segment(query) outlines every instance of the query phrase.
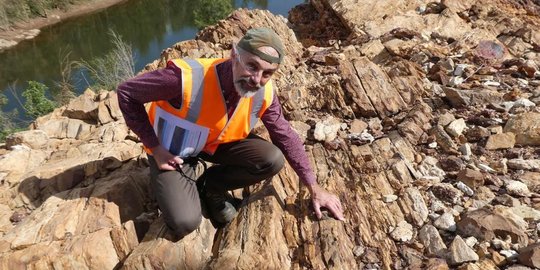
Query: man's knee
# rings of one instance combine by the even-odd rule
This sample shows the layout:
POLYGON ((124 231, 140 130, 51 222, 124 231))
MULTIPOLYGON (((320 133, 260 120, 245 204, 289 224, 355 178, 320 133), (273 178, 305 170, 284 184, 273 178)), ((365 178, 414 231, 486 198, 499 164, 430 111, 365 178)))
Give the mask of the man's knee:
POLYGON ((172 224, 168 224, 180 239, 181 238, 187 235, 192 232, 198 228, 202 220, 202 216, 199 214, 200 215, 185 216, 181 216, 177 217, 172 220, 172 224))
POLYGON ((262 165, 260 169, 264 170, 265 174, 269 177, 274 175, 278 173, 283 168, 285 160, 284 156, 280 150, 276 147, 273 147, 271 151, 270 149, 265 156, 264 162, 260 165, 262 165))

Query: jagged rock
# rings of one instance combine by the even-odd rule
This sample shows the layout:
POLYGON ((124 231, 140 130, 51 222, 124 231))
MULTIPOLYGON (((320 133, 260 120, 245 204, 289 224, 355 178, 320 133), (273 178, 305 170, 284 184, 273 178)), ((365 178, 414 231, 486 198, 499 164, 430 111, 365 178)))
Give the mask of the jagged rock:
POLYGON ((490 162, 490 166, 498 173, 500 174, 504 174, 508 173, 508 168, 507 164, 508 160, 506 158, 502 158, 502 159, 490 162))
POLYGON ((26 131, 23 131, 15 133, 11 135, 6 138, 6 147, 11 147, 18 144, 24 144, 28 146, 33 149, 39 149, 48 144, 48 139, 49 139, 47 135, 44 131, 40 130, 30 130, 26 131))
POLYGON ((465 168, 465 163, 460 158, 453 156, 449 156, 449 157, 441 159, 439 161, 441 168, 446 171, 459 171, 465 168))
POLYGON ((474 248, 474 247, 478 242, 478 240, 474 237, 470 236, 472 237, 467 237, 465 240, 466 243, 469 247, 474 248))
POLYGON ((466 168, 468 169, 461 170, 458 174, 456 179, 462 182, 472 189, 476 189, 476 188, 484 185, 484 176, 481 172, 466 168))
POLYGON ((96 94, 92 90, 88 89, 83 94, 72 100, 67 106, 64 112, 64 116, 74 119, 86 120, 90 120, 97 121, 98 110, 99 104, 95 102, 96 94))
POLYGON ((441 256, 442 252, 447 248, 438 231, 434 226, 427 224, 422 227, 418 234, 419 239, 426 248, 427 254, 433 256, 441 256))
POLYGON ((481 139, 489 137, 491 134, 489 130, 485 128, 480 126, 476 126, 467 130, 465 133, 465 135, 469 141, 474 142, 481 140, 481 139))
POLYGON ((491 257, 494 263, 498 266, 502 266, 507 263, 507 259, 498 252, 496 251, 492 251, 491 253, 491 257))
POLYGON ((454 141, 452 139, 446 132, 442 126, 438 125, 434 127, 433 127, 431 131, 431 135, 435 136, 437 142, 441 147, 443 150, 449 153, 457 153, 458 148, 454 141))
POLYGON ((525 232, 527 225, 520 217, 503 211, 506 208, 498 207, 493 208, 485 207, 465 213, 461 220, 457 223, 458 233, 467 236, 473 236, 482 240, 489 241, 497 236, 504 238, 508 236, 511 237, 512 241, 518 243, 523 246, 526 246, 529 238, 525 232))
POLYGON ((383 197, 383 201, 387 203, 389 203, 397 200, 398 198, 398 196, 391 194, 389 195, 384 195, 383 197))
POLYGON ((499 103, 503 101, 502 94, 497 91, 482 89, 460 90, 455 88, 449 87, 443 87, 444 92, 447 98, 451 104, 455 107, 461 107, 479 105, 487 104, 492 103, 499 103))
POLYGON ((525 172, 524 174, 519 176, 519 180, 527 185, 528 189, 533 192, 538 193, 540 190, 540 172, 525 172))
POLYGON ((437 124, 442 126, 445 127, 451 123, 455 120, 455 116, 452 114, 447 112, 439 116, 439 118, 437 124))
POLYGON ((531 160, 517 159, 509 159, 507 163, 508 167, 512 169, 519 170, 526 170, 540 172, 540 159, 531 160))
POLYGON ((422 226, 427 219, 429 211, 422 196, 418 190, 413 188, 406 188, 404 196, 400 197, 399 201, 403 208, 407 208, 406 212, 410 218, 416 226, 422 226))
POLYGON ((522 264, 527 266, 536 268, 540 268, 540 243, 536 243, 531 245, 520 250, 519 251, 518 261, 522 264))
POLYGON ((412 248, 405 246, 402 248, 400 248, 399 253, 409 267, 415 268, 416 267, 421 267, 423 264, 422 260, 423 261, 424 257, 422 253, 412 248))
POLYGON ((510 260, 514 260, 518 255, 517 251, 511 249, 507 249, 505 250, 501 250, 500 253, 506 257, 506 259, 510 260))
POLYGON ((352 133, 362 133, 368 126, 368 124, 363 121, 356 119, 354 119, 352 123, 349 131, 352 133))
POLYGON ((434 177, 438 179, 438 182, 442 181, 446 175, 446 173, 440 168, 438 166, 439 161, 437 159, 428 156, 423 160, 422 161, 418 168, 418 171, 424 176, 430 177, 434 177))
POLYGON ((498 196, 493 200, 498 204, 499 204, 510 207, 513 207, 521 205, 520 201, 516 198, 513 197, 508 194, 505 194, 498 196))
POLYGON ((375 64, 363 56, 349 64, 345 63, 341 66, 344 77, 348 82, 346 89, 351 95, 356 107, 352 111, 358 111, 359 115, 370 117, 378 115, 382 117, 396 114, 403 108, 407 106, 402 97, 398 94, 397 89, 390 84, 388 75, 375 64))
POLYGON ((212 255, 213 236, 216 230, 211 224, 209 220, 205 219, 196 231, 188 235, 176 243, 175 240, 161 218, 153 222, 141 243, 131 252, 123 264, 122 269, 203 269, 208 263, 212 255))
POLYGON ((448 183, 440 183, 433 185, 431 188, 432 193, 439 199, 442 201, 445 201, 454 204, 456 204, 460 202, 463 196, 463 193, 448 183))
POLYGON ((495 263, 491 260, 487 259, 483 259, 478 262, 472 263, 467 263, 462 266, 461 266, 457 269, 462 270, 497 270, 499 269, 495 263))
POLYGON ((375 39, 371 41, 363 44, 360 49, 360 52, 371 60, 373 60, 377 57, 384 53, 385 49, 385 47, 380 40, 381 39, 375 39))
POLYGON ((424 269, 435 270, 448 270, 449 268, 445 260, 437 258, 430 258, 427 263, 424 269))
POLYGON ((433 222, 433 224, 436 228, 444 230, 454 232, 452 231, 456 231, 456 222, 455 222, 453 214, 449 212, 447 212, 443 214, 433 222))
POLYGON ((507 191, 510 195, 519 196, 525 197, 530 195, 530 192, 526 184, 523 183, 519 181, 517 181, 511 180, 507 182, 506 187, 507 191))
POLYGON ((65 118, 58 119, 53 119, 42 124, 37 127, 39 129, 43 131, 47 134, 49 138, 62 139, 70 138, 71 139, 79 139, 83 138, 89 134, 94 128, 94 126, 89 124, 82 120, 77 119, 65 118))
POLYGON ((495 194, 487 187, 483 186, 476 188, 475 198, 479 200, 483 201, 487 203, 491 202, 495 197, 495 194))
POLYGON ((341 121, 340 123, 337 119, 331 118, 329 118, 324 121, 320 122, 317 123, 314 132, 314 136, 316 140, 329 142, 334 140, 337 136, 338 131, 341 127, 341 121))
MULTIPOLYGON (((0 156, 0 172, 6 175, 2 178, 2 181, 10 186, 16 186, 24 179, 23 177, 26 173, 36 169, 46 160, 48 155, 46 152, 37 150, 32 150, 25 146, 16 146, 12 151, 4 155, 0 156)), ((14 198, 4 198, 2 195, 2 203, 8 204, 8 202, 14 198)))
POLYGON ((536 146, 540 145, 540 126, 537 124, 540 123, 540 113, 529 112, 517 115, 509 120, 506 124, 504 128, 504 132, 513 132, 516 136, 516 143, 522 145, 529 145, 536 146))
POLYGON ((397 225, 395 229, 390 233, 391 236, 394 240, 399 241, 406 242, 412 239, 413 235, 413 226, 405 221, 400 221, 397 225))
POLYGON ((515 134, 511 132, 505 132, 507 133, 496 134, 489 137, 487 142, 485 148, 489 150, 504 149, 513 148, 515 144, 516 140, 515 139, 515 134))
POLYGON ((465 159, 470 159, 472 152, 471 147, 469 143, 465 143, 459 147, 459 150, 462 154, 465 159))
POLYGON ((456 183, 456 188, 458 189, 468 196, 473 196, 474 194, 474 190, 462 182, 460 181, 456 183))
POLYGON ((460 264, 466 262, 474 261, 478 261, 479 257, 473 249, 472 250, 458 234, 452 242, 449 247, 449 264, 454 265, 460 264))
POLYGON ((4 235, 0 240, 1 252, 5 255, 0 258, 0 266, 15 265, 20 263, 30 265, 49 265, 57 261, 70 268, 79 265, 86 265, 86 261, 92 258, 92 267, 99 268, 114 268, 138 243, 133 222, 122 223, 122 220, 135 219, 134 213, 145 207, 143 203, 145 196, 139 186, 145 178, 140 176, 140 172, 134 171, 129 174, 119 171, 102 180, 96 187, 74 189, 48 197, 41 206, 15 228, 4 235), (67 253, 62 251, 62 247, 78 246, 67 253), (15 252, 7 253, 11 249, 15 252))
POLYGON ((392 39, 388 41, 383 44, 385 49, 392 55, 395 56, 399 56, 403 57, 409 55, 413 48, 418 45, 418 41, 414 40, 403 40, 399 39, 395 38, 397 39, 392 39))
POLYGON ((537 210, 531 207, 524 205, 517 205, 519 206, 515 206, 508 209, 509 212, 514 214, 524 219, 525 220, 532 221, 536 221, 540 220, 540 211, 537 210))
POLYGON ((462 117, 451 122, 445 129, 449 134, 455 137, 460 136, 467 126, 466 127, 465 121, 462 117))
POLYGON ((493 247, 498 250, 505 249, 507 250, 511 248, 511 239, 503 240, 496 238, 491 241, 492 248, 493 247))

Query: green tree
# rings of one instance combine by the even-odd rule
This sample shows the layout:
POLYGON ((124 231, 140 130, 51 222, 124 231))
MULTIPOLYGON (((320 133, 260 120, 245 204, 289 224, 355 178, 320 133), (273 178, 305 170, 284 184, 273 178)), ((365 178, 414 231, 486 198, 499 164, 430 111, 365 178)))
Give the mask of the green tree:
POLYGON ((29 87, 23 91, 22 95, 25 99, 23 107, 27 115, 34 118, 44 115, 54 110, 56 104, 51 100, 47 98, 45 94, 48 90, 47 86, 41 83, 34 81, 28 81, 29 87))
POLYGON ((194 17, 196 26, 201 29, 209 25, 214 24, 221 19, 223 19, 232 12, 233 6, 230 0, 200 0, 200 3, 194 11, 194 17))

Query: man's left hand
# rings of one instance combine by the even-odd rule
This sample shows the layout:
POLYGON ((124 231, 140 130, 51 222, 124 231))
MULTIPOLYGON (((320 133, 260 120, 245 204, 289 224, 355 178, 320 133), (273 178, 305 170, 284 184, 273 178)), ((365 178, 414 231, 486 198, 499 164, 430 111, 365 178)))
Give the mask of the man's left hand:
POLYGON ((326 191, 326 190, 322 188, 317 184, 309 186, 310 191, 313 205, 317 218, 320 219, 322 218, 321 206, 327 208, 335 218, 341 221, 345 221, 343 214, 343 209, 339 198, 335 195, 326 191))

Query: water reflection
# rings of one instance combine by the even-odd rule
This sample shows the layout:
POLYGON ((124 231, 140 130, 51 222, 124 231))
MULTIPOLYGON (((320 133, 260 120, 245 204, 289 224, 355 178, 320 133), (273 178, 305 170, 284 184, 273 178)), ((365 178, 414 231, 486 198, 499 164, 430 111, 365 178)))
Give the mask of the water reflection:
MULTIPOLYGON (((27 85, 27 81, 32 80, 39 81, 51 87, 60 77, 60 62, 66 51, 71 51, 71 60, 83 59, 90 60, 96 57, 101 57, 113 48, 107 30, 112 29, 121 36, 127 43, 131 44, 136 58, 136 70, 140 70, 149 62, 157 58, 162 50, 179 41, 193 38, 197 31, 194 21, 193 12, 200 4, 202 0, 131 0, 126 3, 118 5, 97 13, 70 20, 62 24, 43 29, 41 34, 33 40, 23 42, 13 49, 0 53, 0 89, 3 89, 9 100, 8 110, 17 107, 10 93, 5 91, 9 85, 16 84, 16 91, 22 91, 27 85)), ((289 9, 303 1, 295 0, 291 1, 277 0, 231 0, 235 8, 242 7, 267 9, 276 14, 280 14, 286 17, 289 9)), ((82 91, 87 85, 87 75, 77 83, 78 92, 82 91)))

